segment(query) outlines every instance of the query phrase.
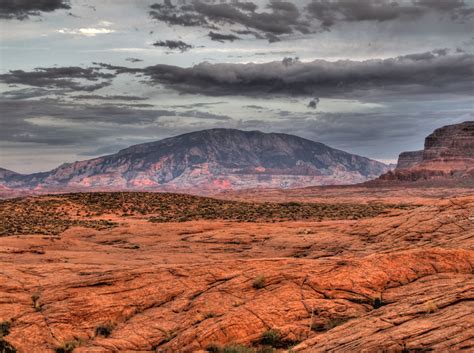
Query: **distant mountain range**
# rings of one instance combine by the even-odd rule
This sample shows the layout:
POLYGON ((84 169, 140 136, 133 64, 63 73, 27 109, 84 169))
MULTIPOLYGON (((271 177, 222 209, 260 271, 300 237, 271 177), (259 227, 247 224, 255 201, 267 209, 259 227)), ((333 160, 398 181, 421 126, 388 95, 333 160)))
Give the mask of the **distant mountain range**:
POLYGON ((324 144, 287 134, 229 129, 211 129, 181 135, 154 142, 131 146, 114 154, 83 161, 64 164, 51 171, 26 175, 0 169, 0 189, 54 190, 83 189, 177 190, 186 191, 192 189, 234 189, 268 187, 286 188, 319 185, 355 184, 375 178, 388 171, 390 167, 380 162, 332 148, 324 144))

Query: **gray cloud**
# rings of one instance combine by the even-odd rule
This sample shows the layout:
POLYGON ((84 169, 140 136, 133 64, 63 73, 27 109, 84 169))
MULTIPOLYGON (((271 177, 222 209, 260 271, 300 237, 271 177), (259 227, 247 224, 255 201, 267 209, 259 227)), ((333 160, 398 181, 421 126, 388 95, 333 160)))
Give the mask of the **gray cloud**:
POLYGON ((189 68, 167 65, 157 65, 144 68, 143 73, 152 83, 164 85, 181 93, 193 93, 213 96, 226 95, 256 95, 260 96, 283 95, 330 97, 364 97, 390 95, 410 95, 434 93, 449 93, 472 94, 472 78, 474 74, 473 54, 440 55, 430 52, 385 59, 377 59, 362 61, 341 60, 333 62, 322 60, 307 62, 293 61, 272 62, 260 64, 251 63, 247 64, 213 64, 204 62, 189 68))
POLYGON ((283 119, 278 119, 271 122, 257 119, 241 121, 239 128, 246 130, 260 130, 268 132, 280 132, 292 134, 327 144, 332 147, 365 156, 378 159, 395 159, 401 151, 421 149, 423 145, 424 137, 440 126, 474 119, 474 115, 471 111, 467 116, 465 112, 442 112, 420 111, 418 112, 394 112, 360 113, 319 113, 316 118, 313 113, 304 114, 291 112, 285 112, 283 119))
POLYGON ((158 21, 177 26, 209 28, 215 30, 222 30, 226 27, 238 25, 242 28, 233 31, 238 34, 252 35, 258 39, 266 39, 272 43, 281 40, 281 36, 298 33, 303 34, 315 33, 329 30, 335 25, 342 22, 360 22, 367 21, 378 22, 414 20, 431 13, 446 16, 454 21, 462 21, 471 17, 474 13, 474 9, 463 0, 408 0, 404 1, 400 0, 314 0, 301 9, 294 2, 280 1, 269 1, 260 12, 258 5, 252 2, 222 2, 217 4, 198 0, 179 4, 168 0, 162 3, 156 3, 151 6, 150 16, 158 21))
POLYGON ((212 39, 210 40, 217 41, 223 43, 226 41, 230 41, 232 42, 235 40, 240 40, 241 38, 232 34, 225 34, 217 33, 212 31, 208 33, 208 36, 212 39))
POLYGON ((130 135, 137 130, 160 128, 160 118, 167 117, 185 117, 201 119, 208 121, 223 122, 231 119, 227 116, 192 109, 181 112, 175 110, 159 109, 138 109, 134 106, 111 104, 87 104, 69 103, 54 99, 43 99, 34 101, 28 100, 23 101, 0 98, 0 108, 2 112, 0 119, 0 140, 6 142, 37 143, 56 146, 67 145, 93 146, 100 139, 109 136, 130 135), (94 128, 89 128, 88 123, 101 125, 94 128), (41 122, 46 119, 45 123, 41 122))
POLYGON ((26 88, 22 89, 14 90, 10 91, 6 91, 1 94, 8 99, 17 99, 21 100, 26 99, 41 97, 54 94, 55 95, 62 95, 64 94, 62 90, 50 90, 42 88, 26 88))
POLYGON ((0 6, 0 18, 7 19, 11 19, 24 20, 32 16, 39 16, 41 12, 51 12, 60 9, 70 9, 69 1, 63 0, 2 0, 0 6))
POLYGON ((435 12, 449 15, 453 20, 458 19, 463 19, 473 14, 474 9, 468 7, 464 0, 454 0, 450 1, 442 0, 413 0, 409 2, 385 0, 367 0, 363 1, 351 0, 335 0, 331 1, 323 0, 313 0, 306 8, 309 18, 318 20, 323 29, 328 30, 334 25, 339 22, 352 22, 371 21, 382 22, 396 20, 413 20, 421 17, 430 12, 435 12))
POLYGON ((122 95, 109 95, 105 96, 101 95, 73 95, 75 96, 70 96, 70 98, 84 100, 92 99, 97 100, 112 101, 116 100, 131 101, 146 100, 149 98, 145 97, 136 96, 122 95))
POLYGON ((195 26, 207 28, 215 30, 219 29, 224 25, 232 25, 236 24, 243 27, 240 33, 251 34, 258 38, 265 38, 272 42, 279 40, 278 36, 284 34, 290 34, 296 32, 305 33, 309 33, 308 24, 300 18, 300 11, 293 3, 282 1, 270 1, 264 12, 255 12, 259 8, 255 3, 249 2, 238 2, 211 4, 200 1, 194 1, 186 4, 178 5, 174 5, 170 0, 163 3, 158 3, 151 6, 150 16, 159 21, 172 25, 187 26, 185 27, 195 26))
POLYGON ((133 63, 140 62, 144 61, 142 60, 137 58, 129 57, 131 58, 126 58, 125 60, 133 63))
POLYGON ((47 88, 65 89, 72 91, 93 91, 110 85, 112 79, 115 75, 108 73, 104 73, 96 68, 66 67, 53 67, 51 68, 37 68, 32 71, 12 70, 5 74, 0 74, 0 82, 11 84, 20 84, 38 87, 47 88), (79 80, 87 81, 90 84, 83 84, 79 80))
POLYGON ((167 48, 171 50, 180 50, 178 51, 184 52, 188 50, 193 48, 193 46, 186 43, 180 40, 167 40, 163 41, 158 41, 153 44, 154 46, 167 48))

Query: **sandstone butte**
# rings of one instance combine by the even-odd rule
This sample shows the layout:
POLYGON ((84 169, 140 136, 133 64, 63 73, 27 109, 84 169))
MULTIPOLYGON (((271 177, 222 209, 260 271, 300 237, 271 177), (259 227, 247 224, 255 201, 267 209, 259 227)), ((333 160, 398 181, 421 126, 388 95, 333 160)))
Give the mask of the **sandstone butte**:
MULTIPOLYGON (((227 195, 219 197, 250 201, 288 202, 285 207, 294 207, 295 220, 278 219, 278 206, 268 206, 263 210, 256 206, 219 200, 219 209, 232 210, 239 206, 245 210, 237 221, 229 212, 211 220, 208 213, 187 214, 185 219, 163 218, 173 212, 182 217, 176 199, 188 206, 205 201, 170 195, 155 204, 151 196, 130 193, 100 194, 107 202, 86 196, 53 195, 1 201, 0 218, 0 335, 1 352, 222 352, 371 352, 474 351, 474 329, 474 195, 472 189, 384 189, 357 187, 333 190, 311 189, 227 195), (145 204, 133 210, 133 197, 148 198, 145 204), (309 208, 295 201, 320 202, 318 207, 309 208)), ((205 200, 207 209, 212 210, 212 200, 205 200)))

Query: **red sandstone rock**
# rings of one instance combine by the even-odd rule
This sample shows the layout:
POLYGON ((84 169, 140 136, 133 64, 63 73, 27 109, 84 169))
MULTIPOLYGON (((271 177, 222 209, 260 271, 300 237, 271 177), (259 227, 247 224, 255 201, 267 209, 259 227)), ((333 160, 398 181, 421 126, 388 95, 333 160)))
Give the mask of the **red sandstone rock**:
POLYGON ((256 346, 266 330, 277 330, 280 335, 278 351, 296 343, 293 350, 307 352, 401 351, 406 350, 472 350, 474 267, 474 196, 438 200, 424 199, 419 207, 393 210, 385 214, 362 220, 339 220, 318 222, 244 223, 221 221, 197 221, 178 223, 151 223, 141 216, 126 217, 114 213, 103 216, 121 224, 111 229, 71 228, 59 235, 20 235, 0 238, 0 321, 10 321, 10 333, 3 338, 21 352, 49 352, 70 341, 78 345, 74 352, 194 352, 206 349, 211 344, 224 345, 234 343, 256 346), (98 327, 111 329, 107 336, 98 327), (253 285, 258 278, 263 278, 262 285, 253 285))

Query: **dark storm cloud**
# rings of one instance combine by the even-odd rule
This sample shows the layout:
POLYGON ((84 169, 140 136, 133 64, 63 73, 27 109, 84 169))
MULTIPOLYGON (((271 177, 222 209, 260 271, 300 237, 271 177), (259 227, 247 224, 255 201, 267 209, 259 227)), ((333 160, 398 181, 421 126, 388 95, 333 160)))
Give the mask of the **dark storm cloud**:
POLYGON ((180 50, 178 51, 184 52, 188 50, 193 48, 193 46, 186 43, 180 40, 167 40, 163 41, 158 41, 153 44, 154 46, 167 48, 171 50, 180 50))
POLYGON ((353 113, 318 113, 316 118, 313 112, 306 114, 284 111, 281 119, 276 119, 271 122, 257 119, 240 122, 239 128, 243 129, 260 130, 268 132, 281 132, 296 135, 327 144, 332 147, 372 158, 387 159, 397 158, 398 153, 408 150, 414 150, 422 148, 424 137, 440 126, 451 124, 473 119, 474 113, 451 111, 434 112, 430 111, 408 112, 401 112, 353 113))
POLYGON ((241 38, 237 36, 230 34, 224 34, 213 32, 212 31, 208 33, 208 36, 212 39, 210 40, 217 41, 223 43, 226 41, 230 41, 232 42, 235 40, 240 40, 241 38))
POLYGON ((107 136, 117 136, 119 130, 126 134, 133 134, 134 129, 147 129, 150 124, 160 127, 160 118, 167 117, 187 117, 219 122, 230 120, 228 116, 215 114, 191 109, 183 112, 172 110, 138 109, 124 105, 105 104, 97 105, 68 103, 55 99, 45 99, 33 101, 29 100, 16 100, 0 98, 0 126, 0 141, 7 142, 38 143, 59 146, 64 145, 68 146, 75 145, 87 146, 93 142, 107 136), (89 124, 97 124, 92 128, 88 128, 89 124))
POLYGON ((303 8, 297 7, 294 2, 280 1, 270 1, 259 11, 258 6, 252 2, 232 2, 210 3, 197 0, 183 3, 168 1, 151 5, 150 16, 158 21, 177 26, 209 28, 215 30, 222 30, 226 27, 238 25, 242 29, 233 29, 238 34, 249 34, 258 39, 265 38, 271 42, 280 41, 282 35, 288 35, 296 33, 307 34, 330 30, 335 25, 341 22, 353 22, 372 21, 376 22, 416 20, 430 13, 446 16, 455 21, 462 21, 474 15, 474 8, 470 6, 463 0, 417 0, 405 1, 383 0, 315 0, 303 8))
POLYGON ((21 84, 25 85, 45 88, 62 89, 73 91, 93 91, 110 85, 114 74, 101 72, 96 68, 66 67, 53 67, 51 68, 37 68, 32 71, 12 70, 5 74, 0 74, 0 81, 9 84, 21 84), (80 80, 86 81, 86 84, 80 82, 80 80))
POLYGON ((61 0, 2 0, 0 3, 0 18, 7 19, 13 19, 24 20, 31 16, 38 16, 42 12, 51 12, 60 9, 70 9, 69 1, 61 0))
POLYGON ((140 62, 144 61, 143 60, 136 58, 129 57, 131 58, 126 58, 125 60, 133 63, 140 62))
POLYGON ((319 104, 320 99, 316 97, 317 98, 313 98, 308 104, 308 107, 314 109, 316 109, 318 104, 319 104))
POLYGON ((131 68, 127 67, 108 64, 104 63, 94 62, 92 64, 98 67, 92 69, 96 70, 101 69, 112 71, 114 71, 116 75, 117 74, 136 74, 138 75, 143 72, 143 69, 139 68, 131 68))
POLYGON ((151 6, 150 16, 159 21, 172 25, 187 26, 185 27, 195 26, 217 30, 221 28, 225 25, 239 25, 243 28, 239 31, 246 31, 246 34, 251 34, 258 38, 265 38, 271 41, 279 41, 278 35, 289 34, 296 32, 305 33, 309 33, 308 24, 300 18, 300 11, 293 3, 282 1, 273 1, 268 4, 263 12, 256 12, 258 6, 251 2, 237 2, 213 4, 206 3, 199 1, 194 1, 180 5, 167 1, 163 3, 158 3, 151 6))
POLYGON ((474 74, 473 54, 440 55, 431 52, 414 55, 401 56, 387 59, 377 59, 362 61, 341 60, 334 62, 319 60, 304 62, 286 59, 280 62, 237 64, 222 63, 214 64, 206 62, 187 68, 169 65, 155 65, 143 69, 143 74, 149 78, 150 83, 162 84, 181 93, 193 93, 213 96, 226 95, 255 95, 259 96, 278 95, 291 95, 327 97, 355 97, 377 95, 409 95, 433 93, 450 93, 471 94, 473 87, 472 78, 474 74))
POLYGON ((70 98, 83 100, 92 99, 97 100, 112 101, 116 100, 131 101, 146 100, 149 98, 145 97, 134 96, 122 95, 110 95, 106 96, 98 95, 73 95, 75 96, 70 96, 70 98))
POLYGON ((322 29, 329 30, 333 25, 344 21, 349 22, 372 21, 381 22, 397 20, 413 20, 419 18, 428 13, 432 12, 449 15, 453 20, 466 18, 473 14, 474 9, 470 8, 464 0, 454 0, 450 1, 442 0, 413 0, 409 2, 386 0, 367 0, 363 1, 353 0, 335 0, 331 1, 323 0, 315 0, 305 7, 309 18, 318 20, 322 29))

